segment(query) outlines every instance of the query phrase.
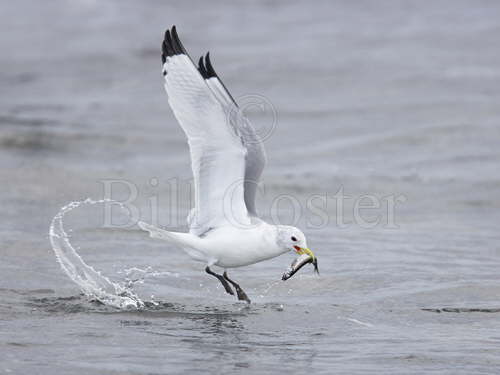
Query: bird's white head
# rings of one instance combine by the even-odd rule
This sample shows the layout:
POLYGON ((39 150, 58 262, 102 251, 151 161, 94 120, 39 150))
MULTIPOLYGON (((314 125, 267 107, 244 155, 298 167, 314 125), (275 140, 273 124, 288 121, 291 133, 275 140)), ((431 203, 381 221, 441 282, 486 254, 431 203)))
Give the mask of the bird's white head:
POLYGON ((306 254, 310 255, 313 260, 313 262, 317 262, 314 253, 307 247, 307 243, 306 238, 302 231, 295 227, 291 226, 277 225, 278 231, 278 245, 283 248, 291 251, 295 251, 298 255, 306 254))

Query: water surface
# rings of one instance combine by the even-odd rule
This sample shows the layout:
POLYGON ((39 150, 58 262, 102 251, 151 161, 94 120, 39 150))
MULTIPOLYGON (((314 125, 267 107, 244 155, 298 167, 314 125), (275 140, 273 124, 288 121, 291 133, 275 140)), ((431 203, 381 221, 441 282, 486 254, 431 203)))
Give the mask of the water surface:
MULTIPOLYGON (((240 373, 415 373, 496 373, 500 365, 500 275, 500 181, 498 169, 500 161, 500 51, 497 47, 500 30, 500 5, 487 1, 441 1, 425 4, 419 1, 335 2, 215 2, 208 7, 202 2, 63 1, 41 2, 27 0, 0 4, 0 204, 3 220, 0 230, 0 373, 83 374, 240 373), (293 197, 303 210, 298 219, 320 261, 321 277, 306 268, 284 284, 279 277, 292 260, 290 255, 229 273, 243 285, 253 302, 250 306, 237 302, 180 251, 150 239, 136 228, 103 228, 103 206, 86 207, 70 212, 64 223, 82 259, 116 283, 130 283, 146 305, 142 310, 118 310, 80 294, 80 289, 62 272, 49 243, 48 226, 61 207, 71 201, 103 198, 106 181, 123 179, 138 187, 135 203, 143 220, 159 217, 159 224, 182 230, 189 207, 189 156, 184 137, 169 108, 162 89, 159 50, 163 30, 175 23, 187 48, 195 58, 210 49, 213 63, 234 96, 242 101, 254 94, 264 98, 276 108, 276 126, 265 142, 270 162, 264 174, 266 190, 259 202, 260 212, 269 220, 274 200, 283 193, 293 197), (380 199, 382 207, 362 213, 365 220, 380 220, 373 228, 359 226, 353 213, 354 200, 366 193, 380 199), (306 207, 313 194, 326 198, 327 222, 306 207), (342 188, 347 196, 342 225, 338 222, 335 194, 342 188), (395 209, 394 226, 389 224, 385 197, 404 197, 395 209), (158 200, 158 216, 150 209, 158 200)), ((262 130, 269 126, 269 114, 249 107, 249 116, 262 130)), ((285 224, 293 220, 289 202, 284 202, 276 212, 285 224)), ((119 182, 112 198, 125 200, 129 191, 119 182)), ((113 210, 115 223, 128 220, 113 210)))

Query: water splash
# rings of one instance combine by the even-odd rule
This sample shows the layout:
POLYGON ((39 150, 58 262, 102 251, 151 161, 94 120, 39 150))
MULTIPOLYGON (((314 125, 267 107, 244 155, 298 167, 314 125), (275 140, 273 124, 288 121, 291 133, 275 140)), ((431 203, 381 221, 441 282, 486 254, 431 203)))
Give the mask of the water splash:
MULTIPOLYGON (((127 288, 131 288, 135 285, 144 283, 146 279, 151 278, 174 278, 178 279, 181 278, 180 274, 175 272, 165 271, 155 271, 150 265, 145 268, 131 267, 117 273, 125 275, 125 284, 127 288)), ((190 280, 190 278, 186 277, 182 277, 183 280, 190 280)))
POLYGON ((107 305, 119 308, 131 308, 140 309, 144 307, 145 303, 128 287, 113 282, 98 271, 84 262, 70 242, 68 234, 65 231, 63 225, 63 218, 69 212, 81 206, 108 203, 112 203, 118 205, 122 209, 126 210, 122 203, 110 199, 94 200, 88 198, 85 200, 72 202, 62 207, 58 213, 52 220, 49 231, 50 242, 60 265, 63 270, 69 277, 73 281, 78 285, 84 294, 107 305))

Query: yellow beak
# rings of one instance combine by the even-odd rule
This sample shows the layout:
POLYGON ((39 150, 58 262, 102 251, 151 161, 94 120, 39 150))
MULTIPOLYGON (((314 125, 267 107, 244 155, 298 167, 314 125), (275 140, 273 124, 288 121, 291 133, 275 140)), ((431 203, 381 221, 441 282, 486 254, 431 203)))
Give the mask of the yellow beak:
POLYGON ((314 254, 310 249, 306 248, 302 248, 300 247, 297 251, 296 249, 297 254, 302 255, 302 254, 306 254, 310 256, 313 260, 317 258, 315 256, 314 254))
POLYGON ((317 259, 313 252, 308 248, 304 248, 296 246, 295 248, 297 253, 297 254, 301 255, 305 254, 310 256, 311 258, 311 262, 314 266, 314 269, 317 274, 319 274, 318 263, 317 259))

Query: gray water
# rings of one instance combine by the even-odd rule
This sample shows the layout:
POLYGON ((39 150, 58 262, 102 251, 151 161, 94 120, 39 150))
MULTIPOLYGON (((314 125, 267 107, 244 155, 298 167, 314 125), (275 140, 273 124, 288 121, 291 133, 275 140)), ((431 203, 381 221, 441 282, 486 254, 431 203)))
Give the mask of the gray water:
POLYGON ((0 202, 2 222, 0 229, 0 373, 32 374, 289 373, 447 373, 451 374, 496 373, 500 370, 500 48, 500 3, 492 1, 386 1, 286 2, 262 1, 249 3, 223 2, 44 1, 1 2, 0 11, 0 202), (64 224, 80 257, 115 283, 130 286, 146 305, 140 309, 118 309, 83 294, 61 269, 49 242, 49 224, 62 206, 72 201, 105 198, 105 181, 118 180, 112 198, 122 200, 129 196, 124 180, 138 188, 135 202, 140 219, 183 231, 189 206, 189 156, 185 140, 167 104, 162 86, 159 48, 164 28, 176 24, 186 47, 195 58, 210 49, 213 63, 234 96, 242 101, 256 97, 273 106, 277 118, 249 102, 247 115, 268 134, 265 144, 270 162, 264 174, 265 192, 259 198, 259 208, 266 220, 278 216, 285 224, 294 221, 291 201, 303 209, 296 217, 319 261, 320 277, 307 266, 285 283, 279 279, 294 257, 288 255, 229 273, 243 286, 253 302, 249 307, 226 294, 217 282, 179 250, 149 238, 134 225, 118 227, 128 219, 116 206, 112 213, 115 226, 105 226, 105 207, 97 205, 79 208, 67 214, 64 224), (370 228, 356 220, 354 200, 366 194, 381 202, 380 208, 363 210, 363 219, 380 221, 370 228), (340 189, 352 198, 346 200, 341 225, 334 196, 340 189), (317 215, 306 206, 313 196, 323 215, 317 215), (391 218, 386 197, 399 198, 391 218), (272 206, 282 194, 288 195, 278 207, 272 206))

